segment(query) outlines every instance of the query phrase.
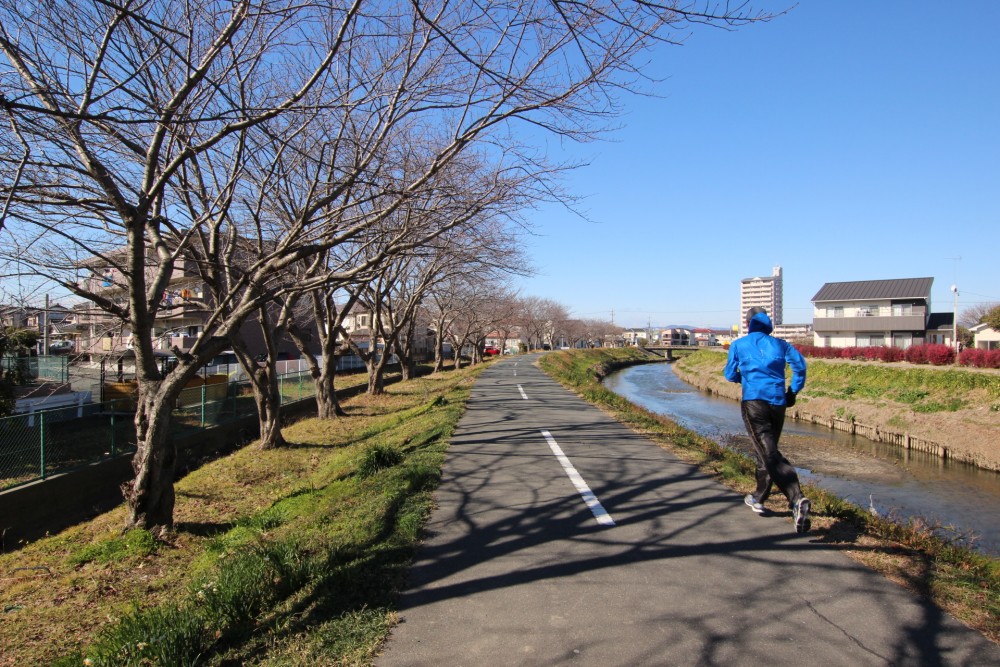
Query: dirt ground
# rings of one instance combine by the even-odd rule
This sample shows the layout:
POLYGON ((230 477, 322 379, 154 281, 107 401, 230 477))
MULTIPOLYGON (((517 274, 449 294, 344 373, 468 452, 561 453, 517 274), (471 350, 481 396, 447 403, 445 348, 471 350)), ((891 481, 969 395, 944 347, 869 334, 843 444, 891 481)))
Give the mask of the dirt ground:
POLYGON ((811 413, 827 416, 836 415, 838 408, 843 408, 853 414, 857 422, 877 426, 886 430, 903 431, 921 439, 931 441, 946 447, 953 458, 975 464, 983 468, 1000 471, 1000 412, 992 411, 986 406, 952 412, 917 413, 900 406, 878 406, 855 400, 849 402, 823 398, 809 399, 806 407, 811 413))
MULTIPOLYGON (((951 412, 918 413, 901 404, 863 399, 841 400, 823 397, 808 397, 808 386, 796 407, 788 411, 793 418, 799 413, 808 413, 826 420, 851 414, 857 423, 875 426, 886 432, 908 433, 912 437, 933 442, 946 448, 950 458, 973 464, 986 469, 1000 471, 1000 413, 987 405, 951 412)), ((735 400, 739 400, 739 387, 726 382, 718 373, 700 373, 674 365, 678 376, 696 386, 735 400)))

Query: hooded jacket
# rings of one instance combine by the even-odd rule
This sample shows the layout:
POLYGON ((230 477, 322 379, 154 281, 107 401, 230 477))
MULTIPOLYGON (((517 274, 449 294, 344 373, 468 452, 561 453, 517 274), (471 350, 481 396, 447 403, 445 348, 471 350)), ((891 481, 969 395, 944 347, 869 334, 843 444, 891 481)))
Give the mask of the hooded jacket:
POLYGON ((748 325, 748 334, 734 341, 730 346, 724 376, 731 382, 742 383, 742 400, 762 400, 774 405, 785 406, 785 371, 786 363, 792 370, 791 392, 797 393, 803 388, 806 378, 806 362, 798 350, 784 340, 775 338, 770 335, 773 330, 772 322, 766 313, 760 312, 753 316, 748 325))

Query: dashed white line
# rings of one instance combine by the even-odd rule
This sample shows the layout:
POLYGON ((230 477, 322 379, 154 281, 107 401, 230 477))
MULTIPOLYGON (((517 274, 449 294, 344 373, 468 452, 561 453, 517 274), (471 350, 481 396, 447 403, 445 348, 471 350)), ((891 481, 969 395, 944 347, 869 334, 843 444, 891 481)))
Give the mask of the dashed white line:
POLYGON ((553 436, 546 429, 541 432, 570 479, 593 514, 598 523, 607 526, 614 526, 615 522, 577 471, 569 459, 563 452, 553 436))
POLYGON ((517 386, 520 393, 523 399, 527 400, 529 398, 528 397, 523 389, 522 385, 518 384, 517 386))

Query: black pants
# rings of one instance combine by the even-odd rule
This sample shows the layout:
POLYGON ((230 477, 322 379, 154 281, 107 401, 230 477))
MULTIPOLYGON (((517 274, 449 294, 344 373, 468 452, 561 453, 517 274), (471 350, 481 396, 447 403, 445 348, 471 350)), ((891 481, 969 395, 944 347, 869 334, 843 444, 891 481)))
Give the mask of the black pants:
POLYGON ((797 474, 794 468, 778 449, 778 443, 784 423, 785 407, 773 405, 760 399, 741 402, 741 409, 743 420, 752 441, 757 461, 756 480, 757 486, 753 496, 758 502, 764 502, 770 494, 773 481, 793 505, 802 495, 797 474))

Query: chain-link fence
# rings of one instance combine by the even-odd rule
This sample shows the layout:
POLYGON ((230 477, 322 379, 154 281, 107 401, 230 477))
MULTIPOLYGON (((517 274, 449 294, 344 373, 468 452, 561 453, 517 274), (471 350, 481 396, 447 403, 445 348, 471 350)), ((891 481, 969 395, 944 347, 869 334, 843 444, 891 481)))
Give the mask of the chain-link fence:
MULTIPOLYGON (((0 490, 12 487, 123 454, 136 451, 134 422, 135 396, 129 392, 129 383, 117 383, 123 397, 113 400, 21 414, 0 418, 0 490)), ((206 378, 201 385, 183 390, 176 403, 171 422, 171 438, 182 439, 203 430, 223 425, 257 414, 252 386, 248 380, 228 382, 226 377, 206 378)), ((278 376, 282 405, 314 399, 313 381, 309 374, 296 372, 278 376)))
POLYGON ((0 360, 3 370, 10 375, 16 384, 39 380, 61 383, 69 382, 68 358, 64 356, 47 356, 25 357, 3 356, 0 360))

